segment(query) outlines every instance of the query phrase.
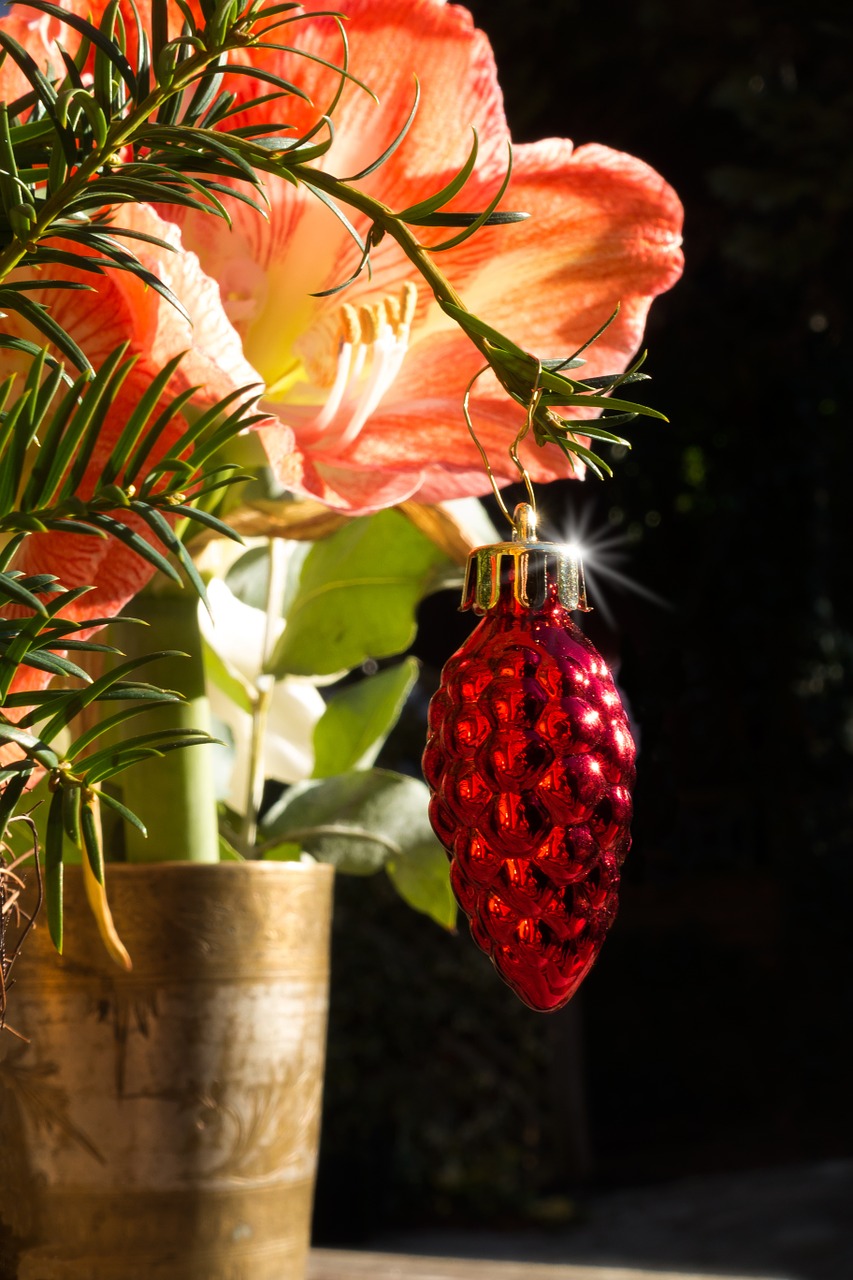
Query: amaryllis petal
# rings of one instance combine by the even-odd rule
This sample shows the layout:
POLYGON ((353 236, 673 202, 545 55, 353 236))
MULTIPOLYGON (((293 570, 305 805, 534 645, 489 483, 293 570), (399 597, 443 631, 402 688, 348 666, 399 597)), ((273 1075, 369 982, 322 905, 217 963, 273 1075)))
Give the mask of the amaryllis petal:
MULTIPOLYGON (((195 255, 183 248, 179 229, 147 205, 127 205, 117 212, 115 222, 132 232, 155 236, 170 247, 164 248, 128 236, 119 241, 137 257, 146 271, 158 277, 177 299, 187 315, 130 271, 105 267, 102 275, 64 265, 60 277, 89 287, 82 290, 52 290, 48 287, 30 291, 27 296, 50 307, 51 315, 76 341, 96 368, 121 341, 157 370, 178 352, 186 353, 172 385, 173 394, 187 386, 200 386, 198 404, 212 404, 237 386, 256 384, 259 376, 244 356, 242 345, 222 307, 217 284, 205 275, 195 255)), ((4 319, 4 331, 39 341, 43 339, 13 312, 4 319)), ((72 242, 48 239, 44 243, 97 261, 99 256, 72 242)), ((43 278, 28 268, 11 274, 11 281, 43 278)), ((13 354, 0 352, 0 371, 13 367, 13 354)))
POLYGON ((567 140, 552 139, 516 148, 507 204, 533 211, 530 219, 509 229, 486 229, 447 254, 447 269, 473 311, 493 316, 496 327, 512 325, 522 345, 551 355, 570 354, 589 339, 621 301, 620 316, 584 356, 588 376, 614 370, 637 350, 652 297, 671 287, 681 275, 681 204, 671 187, 647 163, 595 143, 575 149, 567 140))
MULTIPOLYGON (((41 72, 50 78, 63 75, 65 70, 56 41, 68 49, 74 48, 78 38, 75 28, 52 15, 42 14, 22 3, 12 0, 0 18, 1 27, 25 49, 41 72)), ((134 0, 134 4, 124 3, 120 6, 119 30, 123 33, 126 55, 132 67, 137 65, 138 49, 136 14, 143 29, 151 31, 151 0, 134 0)), ((30 83, 11 57, 7 57, 0 70, 0 99, 10 102, 32 90, 30 83)), ((100 28, 109 0, 52 0, 55 6, 100 28)), ((184 17, 178 6, 171 3, 167 7, 167 25, 170 38, 180 36, 184 17)), ((91 54, 83 74, 91 71, 93 56, 91 54)), ((199 5, 194 1, 189 7, 200 16, 199 5)))
MULTIPOLYGON (((43 74, 52 66, 56 71, 62 66, 54 40, 61 35, 62 25, 51 17, 20 4, 14 4, 0 18, 2 30, 23 47, 43 74)), ((13 58, 7 54, 0 69, 0 100, 10 103, 30 92, 32 87, 29 81, 13 58)))

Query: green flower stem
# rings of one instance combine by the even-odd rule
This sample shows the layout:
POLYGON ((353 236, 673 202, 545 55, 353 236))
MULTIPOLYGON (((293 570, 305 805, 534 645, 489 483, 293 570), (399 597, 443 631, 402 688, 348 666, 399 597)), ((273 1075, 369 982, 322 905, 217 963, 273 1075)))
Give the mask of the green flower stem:
POLYGON ((275 685, 274 677, 262 674, 258 679, 253 707, 246 807, 240 834, 240 851, 247 857, 257 856, 256 846, 259 814, 262 801, 265 779, 264 740, 269 710, 275 685))
MULTIPOLYGON (((150 833, 147 839, 128 823, 125 828, 127 858, 134 862, 176 861, 215 862, 219 860, 216 796, 214 785, 212 747, 205 745, 171 751, 162 756, 138 762, 121 775, 124 804, 138 815, 150 833)), ((146 678, 163 687, 181 690, 187 701, 159 707, 129 722, 128 736, 178 727, 210 732, 210 717, 205 688, 197 614, 198 600, 191 589, 141 593, 129 608, 132 615, 150 624, 146 627, 119 623, 114 629, 115 641, 129 657, 167 649, 189 652, 190 657, 161 659, 146 669, 146 678)))
POLYGON ((253 707, 248 776, 248 788, 241 834, 241 851, 246 857, 257 856, 256 849, 258 822, 265 781, 264 743, 269 711, 275 687, 275 677, 265 671, 274 650, 276 637, 275 623, 282 618, 286 579, 286 554, 282 539, 270 538, 268 542, 269 572, 267 587, 266 612, 262 659, 262 673, 257 679, 253 707))

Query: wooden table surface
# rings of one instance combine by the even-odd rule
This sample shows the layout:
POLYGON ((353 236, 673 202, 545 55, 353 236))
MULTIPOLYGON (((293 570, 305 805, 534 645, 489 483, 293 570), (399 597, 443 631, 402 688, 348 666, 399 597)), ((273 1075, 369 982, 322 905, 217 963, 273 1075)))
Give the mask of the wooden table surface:
POLYGON ((735 1276, 717 1277, 679 1272, 604 1266, 486 1261, 351 1251, 314 1249, 311 1254, 306 1280, 747 1280, 735 1276))

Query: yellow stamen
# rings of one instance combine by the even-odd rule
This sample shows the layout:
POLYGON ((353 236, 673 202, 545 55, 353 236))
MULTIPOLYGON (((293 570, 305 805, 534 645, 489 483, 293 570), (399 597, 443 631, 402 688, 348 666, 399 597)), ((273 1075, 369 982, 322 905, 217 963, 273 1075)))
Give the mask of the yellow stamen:
POLYGON ((361 327, 357 310, 350 304, 345 304, 341 307, 340 316, 341 341, 355 346, 361 339, 361 327))
POLYGON ((406 327, 410 327, 413 320, 417 304, 418 290, 417 285, 411 281, 407 281, 403 286, 401 297, 401 324, 406 327))

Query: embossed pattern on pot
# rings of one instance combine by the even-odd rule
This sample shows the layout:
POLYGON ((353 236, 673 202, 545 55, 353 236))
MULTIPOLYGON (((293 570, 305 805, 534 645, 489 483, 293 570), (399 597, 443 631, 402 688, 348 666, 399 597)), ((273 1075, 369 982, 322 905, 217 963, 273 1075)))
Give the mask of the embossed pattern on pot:
POLYGON ((328 993, 328 944, 333 874, 328 867, 292 864, 110 866, 107 877, 117 926, 134 960, 134 972, 125 975, 108 961, 86 910, 80 878, 71 873, 66 892, 70 931, 62 959, 52 953, 46 929, 38 930, 19 965, 15 990, 16 1025, 32 1039, 29 1047, 7 1038, 0 1048, 0 1127, 4 1147, 15 1143, 15 1165, 0 1166, 4 1205, 16 1206, 5 1224, 20 1244, 20 1280, 303 1280, 319 1131, 328 993))

